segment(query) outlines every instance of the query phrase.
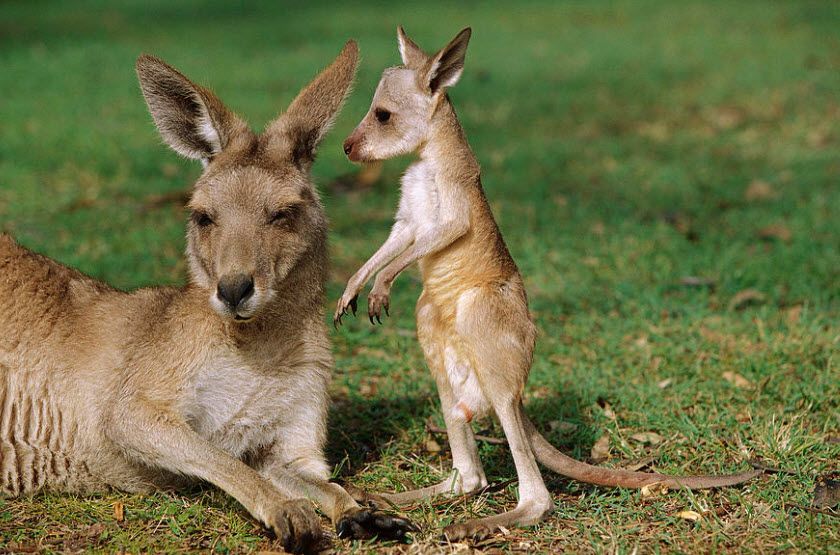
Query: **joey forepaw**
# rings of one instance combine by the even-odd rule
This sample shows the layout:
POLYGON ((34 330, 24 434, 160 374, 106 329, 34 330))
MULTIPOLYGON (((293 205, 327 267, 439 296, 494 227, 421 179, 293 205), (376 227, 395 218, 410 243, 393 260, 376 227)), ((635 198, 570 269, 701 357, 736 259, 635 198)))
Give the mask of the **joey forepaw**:
POLYGON ((450 542, 457 542, 465 540, 479 541, 485 539, 495 533, 499 528, 489 525, 480 519, 476 519, 447 526, 444 529, 442 540, 450 542))
POLYGON ((336 328, 342 324, 342 317, 347 314, 349 308, 355 317, 357 310, 358 292, 351 295, 346 291, 339 300, 337 306, 334 316, 333 323, 336 328))
POLYGON ((376 282, 368 297, 368 313, 371 324, 374 324, 374 318, 377 323, 381 324, 381 317, 382 311, 389 317, 390 297, 390 288, 376 282))

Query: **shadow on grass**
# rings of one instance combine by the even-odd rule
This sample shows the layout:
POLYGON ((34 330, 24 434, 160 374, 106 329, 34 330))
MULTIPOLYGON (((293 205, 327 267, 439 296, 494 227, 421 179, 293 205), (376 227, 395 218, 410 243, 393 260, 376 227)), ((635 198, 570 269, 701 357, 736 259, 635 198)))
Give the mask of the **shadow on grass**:
MULTIPOLYGON (((379 460, 389 444, 401 441, 406 431, 424 428, 426 420, 431 417, 436 423, 442 421, 436 395, 431 392, 427 395, 412 397, 376 398, 343 397, 335 400, 331 409, 327 455, 330 464, 340 467, 339 475, 345 477, 354 475, 370 464, 379 460)), ((597 429, 586 421, 586 405, 574 392, 554 392, 551 397, 531 400, 526 407, 526 412, 537 428, 557 448, 578 459, 585 458, 597 438, 597 429)), ((515 477, 516 472, 507 446, 479 442, 480 455, 488 480, 499 481, 515 477)), ((473 429, 479 434, 499 438, 504 438, 502 428, 495 418, 488 418, 474 423, 473 429)), ((565 489, 569 481, 545 469, 543 474, 550 489, 565 489)), ((445 456, 449 457, 446 437, 440 436, 436 438, 444 450, 445 456)))

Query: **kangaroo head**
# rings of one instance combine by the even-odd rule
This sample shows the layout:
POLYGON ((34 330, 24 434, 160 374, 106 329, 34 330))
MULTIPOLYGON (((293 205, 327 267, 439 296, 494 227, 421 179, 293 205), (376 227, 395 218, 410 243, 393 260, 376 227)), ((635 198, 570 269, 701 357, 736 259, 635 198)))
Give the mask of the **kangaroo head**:
POLYGON ((244 322, 256 316, 277 293, 298 263, 307 256, 322 256, 325 248, 327 224, 323 209, 309 173, 317 147, 334 120, 352 84, 358 60, 358 50, 355 42, 349 41, 335 61, 302 90, 284 113, 268 125, 263 133, 255 134, 210 91, 193 83, 179 72, 154 56, 140 55, 136 67, 142 91, 156 125, 165 142, 180 155, 202 161, 204 171, 195 184, 188 206, 191 212, 186 235, 191 284, 206 289, 211 306, 223 317, 244 322))
POLYGON ((398 27, 398 44, 403 65, 385 69, 375 92, 371 106, 368 112, 344 143, 344 150, 351 161, 368 161, 381 160, 413 152, 425 143, 429 135, 432 119, 445 96, 447 88, 457 83, 463 70, 466 51, 471 33, 470 28, 464 29, 448 44, 432 56, 426 54, 398 27))

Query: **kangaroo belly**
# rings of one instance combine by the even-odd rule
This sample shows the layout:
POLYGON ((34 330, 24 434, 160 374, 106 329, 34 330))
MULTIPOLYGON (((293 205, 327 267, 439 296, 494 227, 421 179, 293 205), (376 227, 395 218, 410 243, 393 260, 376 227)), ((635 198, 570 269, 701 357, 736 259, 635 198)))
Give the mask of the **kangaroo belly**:
POLYGON ((86 491, 97 485, 98 481, 91 471, 81 453, 80 431, 74 412, 62 404, 60 395, 41 373, 21 371, 0 361, 0 496, 16 496, 32 493, 45 488, 78 491, 86 491))

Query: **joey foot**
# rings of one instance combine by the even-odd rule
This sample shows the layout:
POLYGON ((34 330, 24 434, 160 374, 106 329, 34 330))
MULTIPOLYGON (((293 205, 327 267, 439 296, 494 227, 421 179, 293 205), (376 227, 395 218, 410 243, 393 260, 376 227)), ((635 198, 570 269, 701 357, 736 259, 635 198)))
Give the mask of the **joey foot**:
POLYGON ((337 306, 334 316, 333 322, 335 328, 342 324, 342 317, 347 314, 349 307, 355 317, 357 310, 358 292, 351 295, 352 290, 348 288, 339 300, 337 306))
POLYGON ((293 499, 295 500, 284 501, 271 515, 266 523, 267 527, 272 531, 283 546, 284 550, 294 553, 307 553, 317 550, 318 544, 322 541, 323 535, 319 519, 316 514, 313 505, 307 499, 293 499))
POLYGON ((396 508, 396 505, 383 496, 375 493, 369 492, 351 484, 343 484, 344 488, 357 503, 377 509, 392 508, 396 508))
POLYGON ((368 539, 374 537, 385 540, 405 541, 407 533, 419 531, 417 527, 407 519, 390 515, 374 510, 356 507, 348 510, 339 519, 336 524, 336 532, 339 537, 345 539, 368 539))
POLYGON ((381 282, 377 281, 374 285, 368 296, 368 313, 371 324, 374 324, 374 319, 381 325, 381 314, 383 310, 387 316, 389 316, 390 294, 390 287, 381 282))
POLYGON ((498 527, 490 525, 478 519, 460 523, 452 524, 444 528, 442 540, 450 542, 457 542, 465 540, 479 541, 485 539, 495 533, 498 529, 498 527))

